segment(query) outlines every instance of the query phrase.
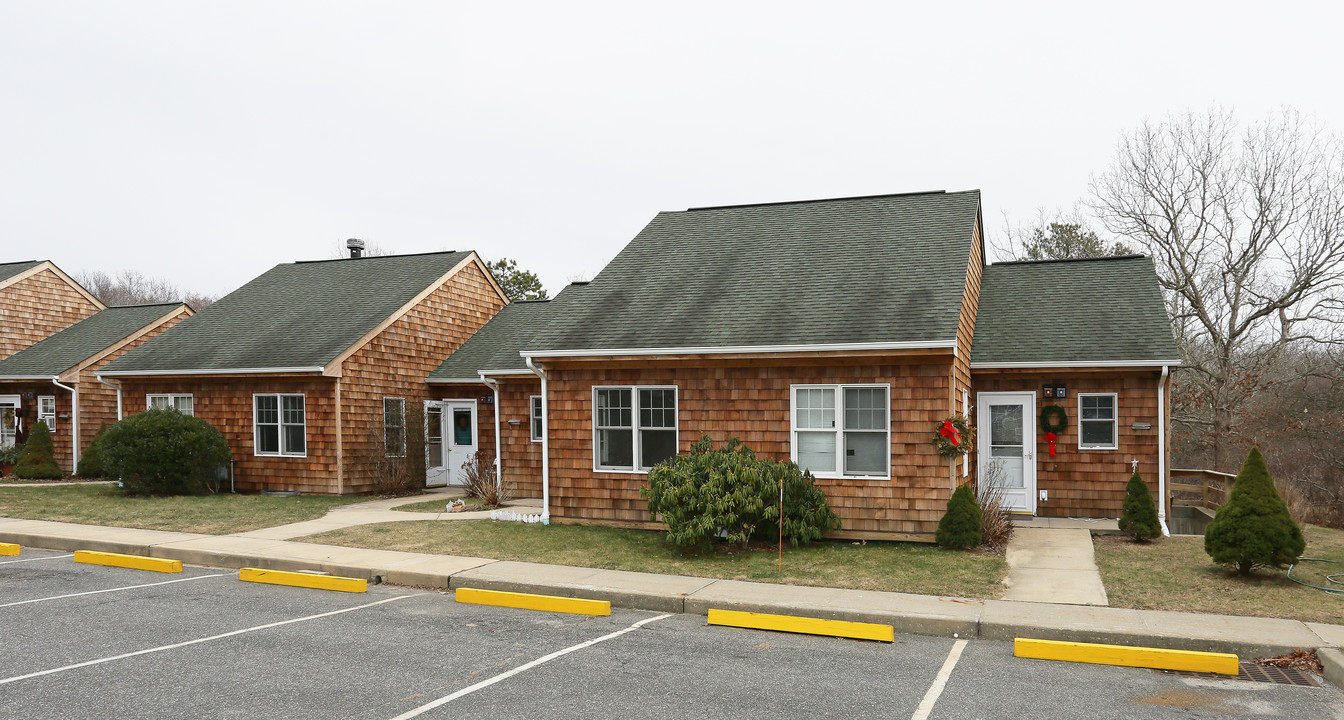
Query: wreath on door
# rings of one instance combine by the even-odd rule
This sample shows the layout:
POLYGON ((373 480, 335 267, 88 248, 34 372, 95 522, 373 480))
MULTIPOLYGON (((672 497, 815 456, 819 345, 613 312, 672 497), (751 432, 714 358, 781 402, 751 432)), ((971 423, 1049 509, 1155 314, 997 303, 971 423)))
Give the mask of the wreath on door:
POLYGON ((1053 433, 1057 435, 1065 431, 1068 426, 1068 418, 1064 407, 1052 404, 1043 407, 1040 414, 1040 427, 1046 433, 1053 433))

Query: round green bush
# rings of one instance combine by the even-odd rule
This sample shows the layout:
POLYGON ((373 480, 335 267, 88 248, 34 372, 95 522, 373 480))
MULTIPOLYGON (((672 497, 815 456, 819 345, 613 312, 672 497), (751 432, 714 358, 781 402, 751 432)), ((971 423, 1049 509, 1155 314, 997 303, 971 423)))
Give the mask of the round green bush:
POLYGON ((717 538, 745 547, 753 539, 778 539, 780 531, 780 488, 782 482, 784 493, 783 537, 793 546, 820 539, 824 532, 840 528, 840 522, 811 476, 793 463, 759 459, 734 437, 721 449, 714 449, 709 438, 705 436, 693 445, 691 453, 676 456, 657 465, 648 473, 648 485, 641 489, 652 515, 668 525, 668 541, 679 548, 701 550, 709 548, 717 538))
POLYGON ((15 477, 25 479, 59 479, 63 477, 63 473, 57 464, 55 458, 53 441, 47 423, 39 421, 31 427, 28 440, 18 457, 13 473, 15 477))
POLYGON ((1137 542, 1143 542, 1161 536, 1161 527, 1155 502, 1148 487, 1136 469, 1127 484, 1126 496, 1119 521, 1119 528, 1137 542))
POLYGON ((1256 566, 1284 567, 1294 562, 1305 550, 1305 541, 1300 528, 1292 519, 1284 502, 1279 495, 1258 447, 1253 447, 1234 482, 1230 499, 1217 513, 1206 529, 1204 539, 1205 549, 1215 563, 1233 566, 1244 577, 1256 566))
POLYGON ((954 491, 948 502, 945 514, 940 521, 934 540, 940 547, 956 549, 967 549, 977 547, 983 542, 983 521, 981 509, 968 484, 963 484, 954 491))
POLYGON ((100 441, 108 429, 108 425, 104 423, 84 453, 80 456, 76 474, 84 478, 102 478, 105 472, 100 441))
POLYGON ((131 416, 109 427, 99 441, 105 477, 120 479, 124 494, 141 495, 189 495, 203 492, 206 483, 214 478, 219 468, 227 465, 232 456, 224 437, 212 426, 202 419, 184 415, 172 409, 155 409, 131 416))

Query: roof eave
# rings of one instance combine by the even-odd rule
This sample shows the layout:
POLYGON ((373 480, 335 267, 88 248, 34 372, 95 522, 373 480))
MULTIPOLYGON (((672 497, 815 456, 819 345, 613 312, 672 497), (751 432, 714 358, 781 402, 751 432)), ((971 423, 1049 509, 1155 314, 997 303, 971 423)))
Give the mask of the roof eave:
POLYGON ((992 362, 970 362, 970 370, 989 369, 1042 368, 1049 369, 1072 368, 1115 367, 1173 367, 1182 365, 1182 361, 1178 359, 1168 359, 1164 360, 1114 360, 1048 361, 992 362))
POLYGON ((118 377, 186 375, 218 375, 241 374, 320 374, 324 371, 324 366, 310 366, 308 367, 246 368, 202 369, 144 370, 127 370, 101 371, 96 373, 97 376, 118 377))
POLYGON ((519 355, 525 358, 593 357, 636 355, 700 355, 723 354, 760 354, 806 352, 832 352, 886 350, 950 350, 955 353, 957 341, 953 339, 944 341, 921 341, 866 343, 845 343, 742 346, 678 347, 554 350, 523 350, 519 355))

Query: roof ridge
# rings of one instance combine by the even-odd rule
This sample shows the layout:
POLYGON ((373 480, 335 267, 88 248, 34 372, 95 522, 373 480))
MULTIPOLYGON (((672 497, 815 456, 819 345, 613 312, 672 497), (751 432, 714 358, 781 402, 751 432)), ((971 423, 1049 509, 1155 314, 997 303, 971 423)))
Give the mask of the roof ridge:
POLYGON ((410 253, 383 255, 369 255, 356 258, 345 257, 316 260, 301 260, 288 263, 293 265, 304 264, 312 264, 334 262, 341 262, 355 260, 368 260, 394 258, 413 257, 433 255, 447 255, 465 252, 473 252, 469 250, 449 250, 447 251, 435 251, 419 253, 410 253))
POLYGON ((884 198, 905 197, 928 195, 958 194, 969 192, 978 192, 974 190, 949 192, 945 190, 930 190, 924 191, 853 196, 808 199, 800 200, 734 204, 714 206, 689 207, 685 212, 753 207, 760 207, 801 204, 884 198))
POLYGON ((1139 253, 1132 253, 1130 254, 1075 258, 1055 258, 1035 260, 1019 260, 997 261, 990 266, 1005 265, 1044 264, 1057 263, 1099 261, 1124 260, 1142 258, 1148 258, 1149 256, 1139 253))
POLYGON ((164 306, 189 304, 185 301, 179 300, 177 301, 169 301, 149 303, 143 303, 119 305, 109 305, 104 309, 119 309, 164 306))

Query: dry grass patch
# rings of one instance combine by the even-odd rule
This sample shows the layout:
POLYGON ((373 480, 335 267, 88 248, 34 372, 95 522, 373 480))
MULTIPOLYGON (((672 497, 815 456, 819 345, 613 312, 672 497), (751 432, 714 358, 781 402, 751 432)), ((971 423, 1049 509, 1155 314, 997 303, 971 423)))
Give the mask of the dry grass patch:
POLYGON ((424 513, 445 513, 447 504, 458 499, 464 500, 466 507, 465 512, 477 511, 490 508, 486 507, 479 499, 470 497, 464 498, 445 498, 397 506, 391 509, 395 511, 400 511, 424 513))
POLYGON ((700 556, 684 556, 666 543, 663 532, 569 525, 544 526, 484 520, 404 522, 354 527, 307 537, 304 541, 354 547, 478 557, 597 568, 800 585, 878 590, 973 598, 994 598, 1001 594, 1006 565, 1002 555, 994 553, 944 551, 932 545, 908 543, 826 541, 785 551, 783 573, 777 571, 777 555, 773 548, 722 552, 700 556))
MULTIPOLYGON (((1344 597, 1299 585, 1286 578, 1284 570, 1257 569, 1250 578, 1238 578, 1234 571, 1214 565, 1204 550, 1202 537, 1172 537, 1141 545, 1118 537, 1097 537, 1095 541, 1096 559, 1111 605, 1118 607, 1297 619, 1314 622, 1344 624, 1344 597)), ((1293 570, 1293 577, 1316 585, 1327 586, 1324 575, 1344 573, 1344 531, 1308 526, 1303 530, 1307 540, 1306 557, 1332 559, 1339 563, 1302 563, 1293 570)))
POLYGON ((213 534, 231 534, 323 517, 332 507, 368 500, 362 497, 308 496, 285 497, 224 494, 188 497, 124 497, 102 485, 78 485, 58 487, 0 488, 0 516, 85 524, 213 534))

